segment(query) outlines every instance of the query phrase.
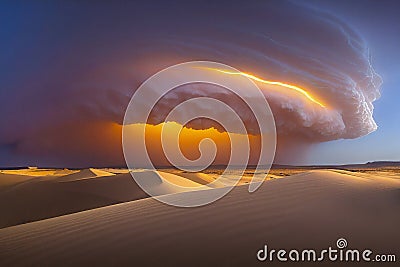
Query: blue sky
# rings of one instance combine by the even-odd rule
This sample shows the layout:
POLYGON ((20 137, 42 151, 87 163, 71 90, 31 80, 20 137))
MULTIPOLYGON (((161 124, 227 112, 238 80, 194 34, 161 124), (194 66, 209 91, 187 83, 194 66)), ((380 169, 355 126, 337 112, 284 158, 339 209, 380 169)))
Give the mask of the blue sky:
POLYGON ((318 145, 309 159, 309 163, 334 164, 348 163, 350 162, 361 163, 369 161, 387 160, 392 161, 400 161, 400 87, 400 17, 398 13, 400 9, 400 5, 398 1, 309 1, 313 4, 329 10, 350 24, 359 31, 369 45, 373 64, 378 74, 380 74, 383 80, 381 98, 375 102, 374 118, 378 125, 378 130, 362 138, 347 140, 341 140, 324 143, 318 145))

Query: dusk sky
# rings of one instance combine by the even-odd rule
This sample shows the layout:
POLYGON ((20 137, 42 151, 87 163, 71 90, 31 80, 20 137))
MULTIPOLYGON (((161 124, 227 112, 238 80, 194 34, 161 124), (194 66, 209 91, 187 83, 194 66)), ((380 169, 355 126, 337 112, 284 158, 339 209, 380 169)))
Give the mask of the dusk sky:
MULTIPOLYGON (((162 2, 66 2, 54 3, 42 1, 11 2, 0 3, 0 124, 0 166, 8 167, 29 165, 63 167, 102 166, 120 166, 124 164, 121 145, 121 123, 129 100, 139 85, 156 72, 171 65, 187 61, 204 60, 220 62, 261 77, 301 85, 326 102, 330 109, 322 108, 285 94, 265 90, 265 96, 273 110, 278 128, 278 143, 277 162, 291 164, 328 164, 359 163, 378 160, 400 161, 400 108, 398 104, 400 77, 400 19, 398 15, 400 4, 395 1, 317 1, 292 2, 270 1, 228 5, 204 1, 195 3, 178 2, 166 4, 162 2)), ((177 99, 184 99, 191 95, 218 95, 212 87, 195 88, 187 86, 169 97, 167 108, 177 105, 177 99)), ((156 125, 163 110, 152 119, 156 125)))

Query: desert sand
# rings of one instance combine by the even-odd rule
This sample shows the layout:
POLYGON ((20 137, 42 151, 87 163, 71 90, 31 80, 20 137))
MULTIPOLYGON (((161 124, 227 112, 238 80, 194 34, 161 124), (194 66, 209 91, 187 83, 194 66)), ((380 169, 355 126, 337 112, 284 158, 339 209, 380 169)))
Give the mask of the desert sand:
MULTIPOLYGON (((81 170, 39 170, 35 169, 4 171, 0 172, 0 209, 1 213, 0 222, 0 228, 53 217, 104 206, 149 197, 135 182, 129 172, 123 173, 117 171, 117 173, 90 168, 81 170)), ((199 183, 171 173, 140 170, 145 173, 149 184, 156 189, 157 195, 178 193, 168 182, 191 188, 200 187, 199 183)))
MULTIPOLYGON (((335 246, 337 238, 346 238, 350 247, 362 249, 368 248, 377 253, 391 253, 400 256, 400 172, 393 170, 350 171, 333 169, 326 170, 272 171, 267 181, 254 193, 248 193, 246 181, 216 203, 196 208, 177 208, 163 204, 147 196, 136 184, 126 171, 86 169, 78 171, 47 172, 40 176, 29 175, 36 170, 3 171, 0 175, 0 225, 0 266, 210 266, 250 266, 254 265, 287 266, 281 263, 258 262, 255 254, 266 244, 272 248, 299 249, 309 248, 320 249, 335 246)), ((199 198, 219 188, 189 192, 174 192, 160 179, 153 179, 161 176, 171 182, 187 184, 191 186, 206 184, 214 179, 212 174, 180 174, 163 171, 158 172, 148 171, 154 186, 159 186, 161 198, 199 198)), ((336 263, 336 266, 352 266, 351 263, 336 263)), ((381 266, 397 266, 394 264, 386 263, 381 266)), ((305 263, 296 266, 314 266, 305 263)))

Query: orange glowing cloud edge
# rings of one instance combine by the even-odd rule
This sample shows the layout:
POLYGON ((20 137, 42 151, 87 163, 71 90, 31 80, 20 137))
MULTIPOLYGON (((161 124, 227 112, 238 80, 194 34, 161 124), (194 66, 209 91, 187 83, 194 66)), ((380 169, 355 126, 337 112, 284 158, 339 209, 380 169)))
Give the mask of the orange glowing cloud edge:
POLYGON ((326 105, 315 99, 307 90, 297 86, 290 84, 284 83, 284 82, 265 80, 263 79, 248 73, 237 71, 239 72, 234 72, 226 70, 214 68, 202 68, 205 69, 211 70, 230 75, 240 75, 261 83, 280 86, 286 88, 294 90, 306 97, 307 99, 321 107, 326 108, 326 105))
POLYGON ((179 131, 180 134, 191 136, 194 134, 202 134, 211 136, 218 135, 227 135, 231 134, 236 137, 244 136, 248 136, 255 137, 259 135, 251 133, 244 134, 225 131, 221 131, 221 130, 213 126, 203 129, 198 129, 184 125, 178 122, 174 121, 165 121, 157 124, 142 123, 138 123, 128 124, 125 126, 134 127, 136 128, 130 130, 138 130, 143 131, 143 129, 147 130, 151 133, 156 133, 160 134, 162 130, 163 131, 170 131, 174 132, 179 131))

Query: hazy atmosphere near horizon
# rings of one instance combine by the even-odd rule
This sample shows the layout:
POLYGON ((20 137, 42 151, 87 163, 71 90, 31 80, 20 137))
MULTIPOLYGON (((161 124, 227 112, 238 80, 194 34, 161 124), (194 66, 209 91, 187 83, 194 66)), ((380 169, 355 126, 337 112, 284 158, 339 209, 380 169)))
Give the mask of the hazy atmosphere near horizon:
MULTIPOLYGON (((12 1, 3 3, 0 12, 1 33, 0 52, 0 124, 0 167, 30 166, 46 166, 50 167, 125 166, 121 145, 121 124, 129 100, 139 85, 156 72, 174 64, 196 60, 206 60, 224 63, 262 79, 285 82, 306 88, 324 107, 283 90, 263 90, 275 117, 278 141, 275 162, 282 164, 328 164, 361 163, 369 161, 400 161, 400 121, 400 109, 397 101, 400 96, 400 54, 398 50, 400 35, 399 3, 395 1, 318 1, 278 1, 252 2, 242 6, 241 2, 204 4, 179 1, 174 3, 100 2, 95 5, 89 2, 12 1)), ((150 123, 156 125, 163 121, 163 112, 189 96, 219 95, 215 88, 204 86, 200 88, 182 88, 157 110, 150 123)), ((210 125, 194 122, 190 127, 199 130, 206 130, 210 125)), ((161 166, 167 161, 163 158, 155 161, 161 166)), ((216 164, 225 162, 221 155, 216 164)), ((197 152, 187 151, 195 158, 197 152)), ((230 96, 218 96, 228 101, 230 96)))

